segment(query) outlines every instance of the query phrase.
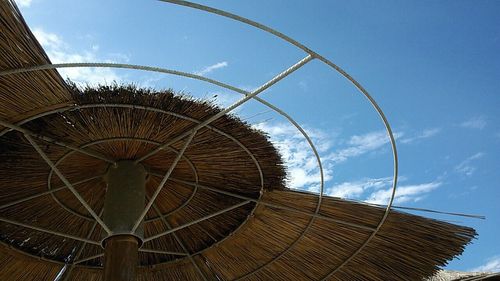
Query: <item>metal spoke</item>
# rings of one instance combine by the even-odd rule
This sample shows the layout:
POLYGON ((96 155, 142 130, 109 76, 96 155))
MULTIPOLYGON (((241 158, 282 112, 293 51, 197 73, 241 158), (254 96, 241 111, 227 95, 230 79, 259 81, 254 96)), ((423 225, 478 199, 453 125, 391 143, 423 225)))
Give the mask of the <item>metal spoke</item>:
MULTIPOLYGON (((65 185, 63 186, 48 190, 44 192, 39 193, 11 202, 5 204, 0 206, 0 209, 6 208, 17 204, 37 198, 46 195, 51 194, 53 193, 67 188, 67 186, 65 185)), ((98 176, 96 176, 79 181, 73 183, 74 186, 82 184, 102 177, 102 175, 98 176)))
POLYGON ((141 162, 162 150, 169 147, 175 143, 181 140, 191 133, 192 131, 196 132, 197 130, 192 129, 194 130, 189 130, 185 133, 182 134, 167 142, 160 145, 155 149, 143 156, 135 161, 135 163, 137 163, 141 162))
MULTIPOLYGON (((87 244, 85 243, 83 243, 81 247, 75 256, 72 263, 70 265, 68 269, 64 272, 62 277, 61 278, 62 281, 68 281, 74 268, 76 264, 74 261, 80 257, 87 244)), ((90 239, 97 225, 97 221, 94 221, 90 231, 89 232, 86 237, 88 239, 90 239)), ((100 217, 103 213, 104 209, 103 207, 99 213, 99 215, 100 217)))
POLYGON ((15 221, 5 218, 0 217, 0 221, 30 229, 62 237, 71 239, 84 242, 87 243, 96 245, 100 245, 100 243, 99 242, 84 238, 51 230, 50 230, 36 226, 31 225, 24 223, 15 221))
POLYGON ((115 161, 104 156, 96 152, 79 148, 54 139, 43 135, 38 134, 11 123, 1 120, 0 121, 0 125, 22 133, 25 135, 29 135, 38 139, 40 139, 69 149, 99 159, 107 162, 113 164, 115 163, 115 161))
POLYGON ((157 250, 151 249, 147 249, 143 248, 138 250, 141 252, 150 253, 164 254, 173 255, 186 256, 189 254, 179 252, 167 251, 157 250))
MULTIPOLYGON (((300 68, 315 58, 311 55, 309 55, 304 58, 259 87, 255 90, 245 95, 245 97, 239 100, 233 104, 209 118, 195 126, 192 130, 196 131, 202 128, 226 114, 230 112, 256 96, 272 86, 281 80, 300 68)), ((142 161, 147 158, 155 154, 168 145, 163 144, 137 161, 142 161)), ((189 134, 189 130, 175 138, 172 140, 179 140, 185 137, 189 134)))
POLYGON ((80 202, 85 208, 99 224, 108 234, 112 234, 111 230, 107 226, 92 209, 84 199, 60 171, 36 143, 29 135, 25 135, 25 137, 30 143, 34 148, 47 163, 58 176, 61 180, 80 202))
POLYGON ((137 219, 132 231, 133 234, 139 226, 149 210, 162 189, 168 179, 176 166, 178 162, 179 162, 188 146, 190 144, 194 137, 197 131, 195 130, 193 131, 192 131, 182 148, 177 155, 174 161, 158 186, 153 195, 146 206, 144 210, 138 219, 137 219))
POLYGON ((251 202, 250 200, 246 200, 237 204, 211 214, 195 220, 180 226, 171 229, 144 239, 144 243, 152 240, 177 231, 185 228, 198 223, 219 215, 245 205, 251 202))
MULTIPOLYGON (((170 180, 173 181, 193 186, 197 185, 199 188, 209 190, 217 193, 222 194, 236 198, 245 200, 256 203, 261 204, 268 207, 274 208, 281 209, 309 216, 328 221, 353 227, 370 231, 375 231, 376 228, 354 223, 341 220, 330 217, 315 213, 311 213, 290 207, 278 204, 266 202, 249 197, 241 195, 215 188, 200 184, 171 177, 170 180)), ((159 173, 150 172, 151 175, 157 176, 161 176, 159 173)))
POLYGON ((72 264, 76 264, 74 265, 81 263, 91 260, 105 256, 104 255, 104 253, 100 253, 102 254, 99 254, 82 259, 78 260, 77 260, 72 264))
MULTIPOLYGON (((206 281, 207 279, 199 267, 196 263, 192 256, 189 252, 176 233, 172 233, 175 239, 182 249, 186 254, 185 254, 193 265, 202 279, 206 281)), ((153 204, 153 207, 156 212, 160 217, 163 222, 169 230, 173 228, 171 226, 167 221, 165 216, 164 216, 156 205, 157 204, 153 204)))

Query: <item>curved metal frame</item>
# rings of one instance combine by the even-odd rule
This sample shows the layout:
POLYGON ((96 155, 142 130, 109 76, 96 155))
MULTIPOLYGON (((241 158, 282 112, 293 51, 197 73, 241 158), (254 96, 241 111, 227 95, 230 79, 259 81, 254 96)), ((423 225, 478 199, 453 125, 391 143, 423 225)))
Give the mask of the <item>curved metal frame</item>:
MULTIPOLYGON (((83 149, 90 146, 108 142, 119 141, 135 141, 152 144, 159 146, 161 143, 154 141, 140 138, 128 137, 115 137, 109 138, 96 140, 79 146, 79 148, 83 149)), ((188 164, 193 172, 195 179, 195 184, 192 192, 188 199, 179 206, 165 214, 161 215, 166 216, 173 214, 178 210, 182 208, 190 202, 196 193, 198 189, 198 183, 199 179, 197 171, 194 165, 188 156, 182 155, 182 157, 188 164)), ((94 219, 85 215, 73 209, 66 205, 57 198, 58 197, 54 195, 54 191, 51 194, 54 200, 59 204, 65 209, 73 214, 85 219, 90 220, 94 219)), ((77 151, 69 151, 61 156, 55 163, 56 167, 58 165, 68 157, 77 151)), ((53 174, 52 169, 49 173, 47 181, 48 181, 47 186, 49 191, 53 190, 51 181, 53 174)), ((160 216, 152 218, 146 219, 145 218, 144 222, 154 221, 160 219, 160 216)), ((175 154, 179 154, 179 151, 169 146, 167 149, 175 153, 175 154)), ((58 188, 56 189, 61 190, 66 187, 58 188)))
MULTIPOLYGON (((110 141, 124 140, 141 141, 156 145, 156 146, 168 149, 179 155, 186 160, 193 171, 196 180, 193 191, 189 198, 180 206, 166 214, 160 214, 159 217, 147 219, 146 222, 156 220, 173 213, 187 205, 194 196, 198 188, 198 175, 195 166, 189 158, 173 148, 155 141, 137 138, 125 137, 117 137, 105 139, 97 140, 87 143, 75 148, 67 145, 61 142, 55 143, 71 150, 59 158, 54 164, 54 168, 71 155, 76 152, 86 152, 85 148, 93 145, 110 141)), ((20 121, 15 125, 4 122, 7 125, 15 130, 24 132, 25 130, 19 126, 31 121, 56 113, 61 113, 72 110, 107 107, 113 107, 146 110, 156 112, 173 116, 199 125, 204 122, 181 114, 152 107, 127 104, 119 104, 111 103, 109 104, 89 104, 78 106, 68 106, 45 112, 40 113, 29 118, 20 121)), ((263 173, 258 161, 248 148, 233 136, 215 127, 205 124, 199 128, 206 128, 215 132, 229 139, 237 144, 243 151, 247 153, 254 163, 257 169, 260 179, 261 189, 259 193, 259 198, 263 194, 264 182, 263 173)), ((83 215, 71 209, 61 202, 53 193, 60 190, 67 188, 67 186, 59 187, 55 189, 51 189, 51 179, 55 169, 51 169, 48 176, 48 191, 43 192, 43 196, 49 194, 53 196, 54 200, 58 203, 65 209, 73 214, 86 219, 94 219, 83 215)), ((98 242, 44 229, 42 231, 64 237, 75 239, 97 245, 98 242)), ((171 233, 191 225, 208 218, 187 223, 168 231, 171 233)), ((210 215, 209 218, 241 206, 242 204, 240 203, 210 215)), ((34 229, 41 230, 41 228, 18 223, 7 219, 0 218, 0 220, 7 222, 34 229)), ((256 204, 247 217, 234 231, 238 230, 252 215, 257 206, 256 204)), ((40 193, 23 199, 23 202, 40 196, 40 193)), ((5 129, 0 134, 0 136, 10 131, 10 129, 5 129)), ((150 240, 158 238, 160 235, 153 238, 145 238, 150 240)), ((36 137, 45 138, 44 136, 36 135, 36 137)), ((201 252, 213 246, 211 246, 196 253, 201 252)), ((7 204, 12 205, 17 202, 7 204)), ((84 179, 82 182, 88 181, 84 179)), ((95 179, 95 176, 90 179, 95 179)), ((161 234, 162 236, 167 234, 161 234)))
MULTIPOLYGON (((156 112, 173 116, 199 125, 204 122, 178 113, 147 106, 126 104, 107 103, 109 104, 89 104, 76 106, 68 106, 45 112, 40 113, 18 122, 14 125, 10 125, 6 122, 2 122, 16 130, 27 131, 18 126, 20 126, 36 119, 57 113, 61 113, 72 110, 106 107, 113 107, 135 109, 139 109, 156 112)), ((244 150, 249 155, 256 166, 260 177, 261 193, 263 189, 264 183, 263 173, 259 163, 255 157, 245 145, 244 145, 234 137, 215 127, 206 124, 204 127, 226 137, 234 142, 244 150)), ((94 143, 93 142, 85 144, 77 148, 70 147, 62 142, 58 142, 57 144, 72 150, 71 153, 85 151, 82 149, 94 143)), ((68 208, 53 196, 54 199, 64 208, 68 211, 80 217, 88 219, 90 218, 68 208)), ((0 137, 13 129, 8 128, 0 132, 0 137)), ((51 169, 48 178, 49 190, 53 170, 51 169)), ((57 166, 66 156, 64 156, 54 164, 57 166)), ((0 76, 14 74, 10 73, 0 72, 0 76)), ((170 148, 170 146, 165 145, 161 145, 162 148, 170 148)), ((35 71, 38 69, 31 69, 27 71, 35 71)), ((149 142, 153 143, 155 142, 151 141, 149 142)), ((250 215, 254 212, 252 211, 250 215)))
MULTIPOLYGON (((362 251, 378 232, 385 222, 391 209, 394 199, 397 185, 398 173, 398 157, 395 139, 390 125, 384 113, 377 103, 364 87, 345 71, 334 63, 308 48, 304 45, 280 32, 259 23, 231 13, 217 9, 202 5, 186 1, 174 0, 159 0, 161 1, 189 7, 232 19, 257 28, 276 36, 297 47, 331 67, 347 79, 366 97, 377 112, 383 122, 390 140, 393 155, 394 169, 393 182, 391 196, 383 216, 379 222, 376 229, 354 253, 341 264, 324 277, 323 280, 327 279, 340 269, 362 251)), ((302 238, 313 223, 314 216, 303 232, 299 237, 286 251, 290 249, 302 238)), ((323 186, 322 184, 316 210, 317 214, 320 209, 323 192, 323 186)), ((281 254, 270 262, 272 262, 282 256, 281 254)), ((252 274, 256 272, 255 269, 252 274)))
MULTIPOLYGON (((376 111, 381 119, 386 129, 390 142, 393 155, 394 171, 391 197, 387 205, 383 216, 379 222, 376 229, 354 253, 341 264, 326 275, 323 279, 327 279, 340 269, 362 251, 378 232, 385 222, 390 212, 394 199, 396 190, 398 174, 398 159, 395 139, 390 126, 385 115, 374 99, 371 96, 359 83, 340 67, 297 41, 275 30, 263 25, 245 18, 221 10, 198 4, 185 1, 171 0, 161 0, 161 1, 189 7, 232 19, 246 24, 262 30, 284 40, 289 43, 306 52, 308 55, 297 68, 287 73, 286 71, 264 85, 256 91, 250 93, 229 85, 207 78, 192 74, 153 67, 147 67, 134 65, 116 64, 102 64, 86 63, 64 64, 52 64, 34 67, 6 71, 0 72, 0 76, 5 75, 30 71, 68 67, 114 67, 145 70, 172 74, 186 77, 208 82, 237 92, 245 95, 245 98, 230 107, 232 110, 251 98, 255 99, 269 107, 290 121, 304 136, 313 150, 318 162, 321 175, 321 185, 315 215, 318 215, 321 207, 324 185, 323 171, 320 158, 312 142, 307 134, 290 116, 262 99, 256 97, 256 95, 273 85, 293 71, 299 68, 310 60, 317 59, 321 61, 332 68, 347 79, 365 96, 376 111)), ((315 216, 312 216, 309 222, 299 237, 285 250, 273 259, 260 267, 246 274, 239 279, 253 274, 279 258, 285 254, 297 244, 307 232, 314 221, 315 216)), ((219 117, 213 116, 216 118, 209 118, 207 124, 219 117)), ((4 134, 8 129, 0 132, 0 136, 4 134)))

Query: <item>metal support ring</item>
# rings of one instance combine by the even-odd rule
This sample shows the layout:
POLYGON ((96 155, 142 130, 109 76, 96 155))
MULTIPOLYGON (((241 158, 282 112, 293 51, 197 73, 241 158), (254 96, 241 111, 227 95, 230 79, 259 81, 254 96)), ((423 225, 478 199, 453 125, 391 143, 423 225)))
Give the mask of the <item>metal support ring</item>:
MULTIPOLYGON (((154 141, 140 138, 128 137, 115 137, 113 138, 109 138, 97 140, 81 145, 80 148, 85 148, 94 145, 107 142, 128 140, 132 141, 136 141, 158 145, 161 143, 154 141)), ((51 192, 53 199, 65 209, 75 215, 88 220, 93 220, 93 218, 72 209, 62 202, 51 192)), ((192 199, 196 193, 199 187, 194 186, 193 191, 190 195, 186 201, 184 201, 181 205, 170 211, 161 215, 166 216, 171 215, 188 204, 192 199)), ((187 156, 183 155, 183 159, 187 162, 193 172, 196 184, 199 180, 198 174, 193 162, 187 156)), ((62 155, 55 163, 56 167, 58 165, 68 157, 76 151, 70 151, 62 155)), ((49 173, 47 180, 48 181, 47 185, 49 190, 53 189, 52 188, 52 181, 53 169, 49 173)), ((161 218, 157 215, 156 217, 145 219, 145 222, 155 221, 161 218)), ((171 147, 167 147, 167 149, 177 154, 178 152, 177 150, 171 147)))

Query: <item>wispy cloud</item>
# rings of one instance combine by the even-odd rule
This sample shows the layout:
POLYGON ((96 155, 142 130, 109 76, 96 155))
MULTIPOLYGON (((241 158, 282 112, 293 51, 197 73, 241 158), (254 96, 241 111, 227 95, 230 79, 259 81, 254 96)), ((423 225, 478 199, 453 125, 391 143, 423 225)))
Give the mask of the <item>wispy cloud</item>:
POLYGON ((488 259, 483 265, 471 269, 468 271, 475 272, 500 272, 500 255, 498 255, 488 259))
MULTIPOLYGON (((47 32, 41 28, 35 28, 33 31, 34 35, 44 48, 53 63, 57 63, 88 62, 100 62, 98 61, 115 62, 116 57, 124 61, 124 55, 118 56, 115 54, 111 55, 112 59, 102 59, 98 53, 99 49, 98 45, 92 45, 89 50, 75 51, 68 43, 64 41, 62 37, 54 33, 47 32)), ((58 70, 63 77, 68 77, 75 82, 95 84, 102 83, 108 83, 114 81, 120 82, 124 79, 113 70, 108 68, 64 68, 58 70)))
POLYGON ((392 177, 386 177, 382 178, 371 178, 348 182, 344 182, 333 186, 328 189, 327 192, 328 195, 341 198, 360 199, 365 192, 369 190, 378 190, 382 188, 386 188, 391 185, 392 181, 392 177))
MULTIPOLYGON (((351 136, 346 140, 338 139, 339 135, 334 132, 329 133, 325 131, 306 127, 307 131, 315 145, 319 145, 318 150, 320 154, 325 176, 325 194, 331 196, 366 201, 371 203, 384 204, 388 203, 392 190, 392 177, 366 178, 334 184, 329 183, 332 179, 334 168, 351 159, 389 148, 389 140, 385 131, 381 130, 351 136)), ((315 192, 319 192, 320 175, 316 159, 304 137, 291 125, 282 123, 276 124, 261 123, 253 126, 268 133, 272 141, 281 153, 287 167, 289 178, 288 187, 315 192)), ((424 198, 432 191, 443 184, 439 179, 429 182, 399 185, 396 192, 395 203, 415 202, 424 198)), ((419 135, 407 137, 414 139, 428 138, 438 133, 439 129, 423 130, 419 135)), ((404 136, 404 132, 397 132, 396 137, 404 136)), ((400 182, 405 181, 405 177, 400 177, 400 182)))
POLYGON ((476 171, 476 167, 472 164, 473 161, 478 159, 484 156, 484 153, 480 152, 477 153, 469 157, 460 163, 456 166, 455 167, 455 171, 463 175, 468 176, 472 176, 472 174, 476 171))
POLYGON ((57 34, 45 32, 43 29, 39 28, 35 28, 34 30, 33 28, 33 33, 41 45, 46 48, 55 49, 59 49, 65 47, 62 45, 64 45, 63 41, 57 34))
MULTIPOLYGON (((345 161, 349 159, 355 157, 365 154, 369 152, 375 151, 380 149, 389 143, 389 139, 384 129, 379 131, 375 131, 364 134, 351 136, 347 143, 347 147, 338 150, 326 156, 326 159, 335 163, 340 163, 345 161)), ((402 132, 396 135, 401 136, 402 132)))
POLYGON ((203 76, 212 72, 218 69, 220 69, 228 66, 228 62, 224 61, 222 61, 206 67, 201 70, 193 72, 197 75, 203 76))
POLYGON ((303 80, 301 81, 299 81, 298 84, 299 88, 303 91, 307 91, 309 88, 308 82, 307 82, 303 80))
POLYGON ((18 7, 29 7, 31 6, 32 0, 18 0, 14 1, 20 6, 18 7))
MULTIPOLYGON (((344 182, 333 186, 327 190, 327 195, 343 198, 359 200, 376 204, 387 204, 392 196, 392 191, 393 177, 384 177, 382 178, 367 178, 348 182, 344 182)), ((401 185, 397 186, 394 199, 394 203, 397 204, 408 202, 416 202, 424 198, 429 193, 443 184, 439 181, 435 181, 426 183, 401 185)), ((400 182, 405 181, 405 177, 401 177, 400 182)))
MULTIPOLYGON (((419 201, 425 197, 429 193, 437 188, 443 184, 438 181, 433 182, 419 184, 409 185, 402 185, 397 187, 394 199, 394 204, 399 204, 407 202, 415 202, 419 201)), ((378 190, 372 193, 365 201, 376 204, 387 204, 392 194, 392 188, 386 188, 388 189, 378 190)))
POLYGON ((460 126, 464 128, 473 129, 477 129, 481 130, 485 128, 487 124, 486 117, 482 115, 480 116, 476 116, 469 119, 461 123, 460 126))
POLYGON ((407 144, 415 142, 415 141, 425 139, 430 138, 440 133, 442 129, 438 128, 429 128, 431 129, 426 129, 416 135, 400 139, 400 142, 404 144, 407 144))

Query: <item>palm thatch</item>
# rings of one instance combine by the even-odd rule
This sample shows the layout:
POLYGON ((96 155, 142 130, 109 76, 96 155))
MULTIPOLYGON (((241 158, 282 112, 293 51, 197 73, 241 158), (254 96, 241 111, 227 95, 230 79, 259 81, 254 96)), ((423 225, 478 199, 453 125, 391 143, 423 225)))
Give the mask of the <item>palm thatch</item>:
MULTIPOLYGON (((362 250, 358 251, 375 229, 384 213, 383 208, 328 197, 324 198, 318 214, 314 215, 318 201, 317 195, 288 190, 284 185, 285 173, 279 154, 263 133, 253 129, 235 116, 224 115, 208 125, 199 129, 145 218, 144 229, 146 239, 139 256, 139 280, 320 280, 420 280, 431 275, 449 260, 460 253, 476 234, 473 229, 395 211, 391 211, 384 225, 362 250)), ((110 164, 97 156, 115 160, 140 160, 150 174, 145 188, 147 197, 151 197, 166 171, 174 163, 186 140, 183 134, 222 110, 208 103, 184 97, 170 90, 158 91, 115 85, 81 89, 63 81, 55 70, 0 76, 0 120, 18 124, 21 128, 0 132, 0 280, 51 280, 64 268, 64 276, 70 280, 102 280, 103 250, 99 244, 104 235, 103 230, 47 164, 52 161, 96 214, 103 209, 106 185, 102 178, 110 164), (151 151, 166 143, 171 143, 149 157, 151 151), (48 157, 49 161, 40 158, 42 153, 48 157), (35 147, 26 134, 34 138, 35 147)), ((49 63, 48 58, 29 30, 12 1, 1 1, 0 12, 2 70, 49 63)))

